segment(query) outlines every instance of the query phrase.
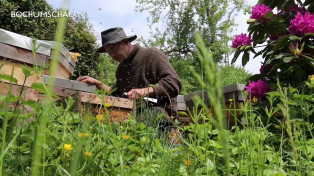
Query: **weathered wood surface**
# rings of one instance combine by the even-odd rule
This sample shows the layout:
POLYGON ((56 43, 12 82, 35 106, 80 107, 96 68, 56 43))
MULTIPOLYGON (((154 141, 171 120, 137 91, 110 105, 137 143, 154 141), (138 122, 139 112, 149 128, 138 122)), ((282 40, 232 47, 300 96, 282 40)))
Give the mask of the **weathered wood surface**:
MULTIPOLYGON (((60 78, 55 78, 54 85, 52 86, 56 87, 69 89, 73 89, 77 91, 81 91, 93 93, 97 89, 95 85, 90 85, 86 83, 73 80, 66 79, 60 78)), ((47 85, 49 84, 49 80, 51 77, 52 76, 44 75, 42 77, 44 83, 47 85)))
POLYGON ((30 50, 27 50, 22 48, 16 47, 2 43, 0 42, 0 57, 14 60, 19 61, 22 63, 26 63, 27 64, 41 66, 41 65, 45 65, 47 64, 49 59, 48 56, 42 54, 36 53, 36 61, 33 54, 30 50))
MULTIPOLYGON (((45 66, 49 69, 48 65, 51 59, 51 54, 54 49, 54 42, 50 41, 44 41, 38 40, 37 43, 41 43, 43 47, 39 47, 36 49, 42 50, 41 52, 36 50, 35 56, 33 53, 31 48, 32 44, 31 42, 32 40, 31 38, 7 31, 0 29, 0 34, 4 35, 0 40, 0 58, 2 61, 5 57, 7 61, 8 60, 13 60, 17 63, 23 64, 27 64, 30 66, 36 65, 39 66, 45 66), (17 37, 21 37, 21 40, 17 39, 17 37)), ((60 50, 57 52, 59 53, 58 71, 55 77, 68 78, 74 73, 74 71, 76 64, 72 58, 70 52, 62 45, 60 50)), ((43 74, 49 74, 49 70, 47 68, 43 74)))
MULTIPOLYGON (((108 96, 102 97, 96 94, 77 91, 70 89, 63 88, 57 87, 53 87, 53 90, 56 95, 60 96, 61 99, 55 99, 56 101, 63 100, 68 96, 71 96, 84 108, 76 110, 85 111, 84 107, 91 107, 94 109, 94 113, 100 112, 100 114, 108 115, 110 117, 110 121, 113 122, 122 123, 129 119, 131 116, 135 107, 132 100, 127 100, 129 99, 108 96), (96 109, 102 106, 102 110, 96 109), (103 107, 106 106, 106 109, 103 107)), ((21 95, 22 99, 20 100, 30 100, 34 101, 39 102, 44 99, 44 95, 36 90, 28 87, 24 87, 24 90, 21 95)), ((8 95, 10 89, 12 95, 19 96, 23 86, 1 82, 0 83, 0 94, 4 95, 8 95)), ((26 108, 30 113, 34 110, 31 108, 26 108)))
MULTIPOLYGON (((195 92, 188 95, 183 95, 185 96, 180 95, 173 101, 179 112, 178 120, 183 126, 187 125, 193 121, 191 117, 192 116, 196 116, 198 115, 194 113, 199 113, 199 112, 202 107, 200 105, 197 110, 193 101, 193 97, 197 96, 204 100, 205 105, 211 110, 211 113, 214 118, 216 117, 215 111, 211 108, 210 101, 207 95, 207 91, 203 91, 205 92, 195 92)), ((239 117, 242 112, 240 111, 240 107, 241 105, 244 101, 243 97, 242 92, 243 91, 245 86, 242 84, 235 84, 233 85, 227 86, 222 88, 224 95, 225 102, 225 106, 223 107, 224 115, 226 118, 228 128, 230 128, 235 125, 236 117, 239 117)), ((200 120, 200 124, 201 122, 203 120, 200 120)))
POLYGON ((84 92, 79 92, 79 100, 83 103, 85 103, 98 104, 98 105, 106 103, 109 104, 106 106, 111 106, 123 108, 129 109, 133 109, 135 105, 134 105, 133 101, 125 98, 123 98, 108 96, 102 97, 96 94, 84 92))
MULTIPOLYGON (((22 65, 21 63, 16 61, 16 62, 11 61, 7 60, 6 59, 5 63, 0 70, 0 74, 12 75, 16 80, 17 78, 17 84, 22 86, 25 80, 25 76, 22 69, 22 65), (12 73, 13 70, 13 75, 12 73)), ((28 87, 31 87, 32 84, 36 82, 40 82, 40 77, 39 77, 34 74, 33 74, 27 78, 25 83, 24 85, 28 87)), ((3 61, 1 57, 0 58, 0 66, 3 62, 3 61)), ((10 81, 4 80, 2 81, 6 82, 8 82, 10 81)))

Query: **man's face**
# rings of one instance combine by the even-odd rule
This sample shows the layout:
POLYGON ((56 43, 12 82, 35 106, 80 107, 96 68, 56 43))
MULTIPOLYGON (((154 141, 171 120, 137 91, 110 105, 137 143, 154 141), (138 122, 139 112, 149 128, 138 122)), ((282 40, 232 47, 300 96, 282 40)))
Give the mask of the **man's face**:
POLYGON ((121 62, 127 57, 125 49, 126 48, 124 43, 123 42, 119 42, 114 44, 109 44, 104 46, 107 54, 108 54, 115 60, 119 62, 121 62))

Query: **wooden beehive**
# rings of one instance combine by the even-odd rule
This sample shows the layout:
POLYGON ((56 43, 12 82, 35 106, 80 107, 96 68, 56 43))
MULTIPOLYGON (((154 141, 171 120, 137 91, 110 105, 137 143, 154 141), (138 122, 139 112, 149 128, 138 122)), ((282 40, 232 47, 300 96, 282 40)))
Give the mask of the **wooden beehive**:
MULTIPOLYGON (((54 43, 50 41, 36 40, 25 36, 1 29, 0 30, 0 64, 4 64, 0 70, 0 74, 11 75, 17 79, 17 85, 23 85, 27 87, 31 87, 32 83, 41 81, 41 75, 37 76, 34 74, 27 78, 24 84, 25 77, 22 70, 22 66, 26 65, 30 67, 35 67, 46 66, 47 70, 44 70, 43 74, 49 74, 48 68, 51 58, 51 54, 54 49, 54 43), (35 50, 35 53, 32 51, 35 50)), ((58 51, 60 54, 58 65, 58 69, 56 77, 65 78, 69 78, 73 74, 75 66, 75 62, 73 61, 69 52, 66 48, 62 45, 60 50, 58 51)), ((5 83, 9 81, 4 80, 5 83)))
MULTIPOLYGON (((0 70, 0 74, 11 75, 18 80, 16 84, 11 84, 6 80, 0 80, 0 94, 7 95, 9 90, 12 95, 19 96, 23 87, 24 91, 23 95, 23 99, 28 100, 39 101, 43 99, 44 95, 36 90, 31 88, 32 83, 41 82, 49 86, 49 79, 50 79, 48 67, 51 60, 51 54, 56 49, 53 41, 36 40, 35 44, 31 38, 8 31, 0 29, 0 64, 3 64, 0 70), (22 68, 23 64, 31 68, 42 66, 47 66, 42 75, 35 75, 34 73, 25 80, 25 77, 22 68), (32 53, 32 48, 36 48, 36 52, 32 53)), ((67 79, 73 74, 76 65, 74 60, 80 54, 76 53, 70 53, 62 44, 61 49, 57 50, 58 54, 59 52, 57 73, 54 77, 53 93, 59 97, 54 99, 57 101, 61 101, 69 96, 76 98, 75 100, 84 106, 87 105, 95 106, 103 104, 111 105, 107 108, 112 122, 118 122, 123 121, 129 117, 135 106, 133 106, 133 101, 126 99, 108 96, 102 97, 94 93, 97 87, 81 82, 67 79)), ((32 110, 31 108, 27 110, 32 110)))
MULTIPOLYGON (((94 93, 97 88, 93 85, 89 85, 83 82, 79 82, 77 81, 60 78, 54 78, 53 90, 56 95, 62 98, 69 97, 67 96, 72 96, 77 103, 81 106, 82 110, 86 108, 90 108, 95 109, 106 106, 107 112, 105 112, 103 107, 102 113, 106 113, 110 116, 110 122, 122 122, 126 120, 130 117, 132 112, 135 108, 135 105, 132 100, 117 97, 109 96, 104 96, 94 93)), ((44 75, 42 79, 45 84, 49 86, 49 79, 51 76, 44 75)))
MULTIPOLYGON (((237 109, 239 109, 240 105, 244 100, 242 95, 242 91, 244 90, 245 85, 241 84, 235 84, 221 88, 223 89, 224 98, 225 102, 225 106, 223 110, 224 111, 228 126, 230 129, 235 123, 235 117, 239 115, 241 112, 237 109)), ((181 122, 181 125, 187 125, 192 122, 192 120, 190 116, 193 115, 193 112, 198 112, 199 109, 201 109, 201 106, 198 107, 198 109, 195 109, 195 105, 193 101, 194 97, 198 96, 202 99, 208 108, 212 109, 210 102, 210 101, 207 95, 207 91, 202 92, 200 91, 201 92, 196 92, 186 95, 183 96, 181 95, 176 98, 174 102, 179 112, 178 120, 181 122)), ((215 116, 215 112, 212 110, 212 114, 214 118, 215 116)))

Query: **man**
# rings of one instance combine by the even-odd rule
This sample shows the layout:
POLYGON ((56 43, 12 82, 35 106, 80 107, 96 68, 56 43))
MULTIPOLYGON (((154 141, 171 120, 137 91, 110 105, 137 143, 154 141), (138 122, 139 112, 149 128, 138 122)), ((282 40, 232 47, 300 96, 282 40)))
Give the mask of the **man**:
POLYGON ((102 46, 97 50, 101 53, 106 52, 115 60, 119 62, 116 72, 116 86, 110 87, 93 78, 86 76, 79 77, 76 81, 81 81, 87 83, 96 85, 98 89, 102 89, 114 96, 122 97, 126 91, 128 99, 138 99, 144 97, 149 97, 156 98, 158 101, 156 107, 161 107, 165 108, 169 116, 175 115, 175 110, 169 107, 170 98, 176 97, 179 93, 181 89, 181 81, 167 58, 161 51, 156 48, 146 48, 142 47, 138 44, 133 45, 130 43, 138 37, 135 35, 127 37, 123 29, 118 27, 119 28, 111 28, 102 32, 101 34, 102 40, 102 46))

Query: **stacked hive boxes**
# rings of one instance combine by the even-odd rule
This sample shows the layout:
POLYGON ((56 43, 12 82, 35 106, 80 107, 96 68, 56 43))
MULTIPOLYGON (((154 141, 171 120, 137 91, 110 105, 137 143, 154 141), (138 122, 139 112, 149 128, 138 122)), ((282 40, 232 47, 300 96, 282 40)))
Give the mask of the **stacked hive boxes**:
MULTIPOLYGON (((49 71, 49 67, 52 52, 56 50, 54 41, 37 40, 15 33, 0 28, 0 75, 9 75, 14 77, 18 81, 12 85, 8 79, 0 79, 0 94, 7 95, 10 89, 12 94, 17 96, 20 94, 22 86, 24 89, 24 99, 37 101, 42 98, 41 94, 37 91, 31 88, 33 83, 41 83, 48 84, 49 80, 52 76, 49 71), (31 68, 32 73, 26 80, 23 70, 23 64, 31 68), (39 75, 34 73, 35 67, 44 67, 43 72, 39 75)), ((54 93, 62 99, 68 96, 76 96, 78 102, 98 105, 102 105, 103 103, 112 104, 111 108, 114 112, 121 109, 126 113, 114 115, 114 119, 122 119, 116 116, 130 115, 129 111, 133 110, 133 102, 129 100, 112 97, 105 97, 101 98, 97 95, 93 93, 96 89, 96 87, 80 82, 69 80, 70 77, 73 73, 76 65, 75 60, 75 56, 73 60, 71 55, 77 56, 79 54, 69 52, 67 48, 61 45, 61 47, 57 52, 59 53, 57 70, 56 75, 53 75, 55 82, 53 86, 54 93), (123 105, 128 103, 128 106, 123 105)))

